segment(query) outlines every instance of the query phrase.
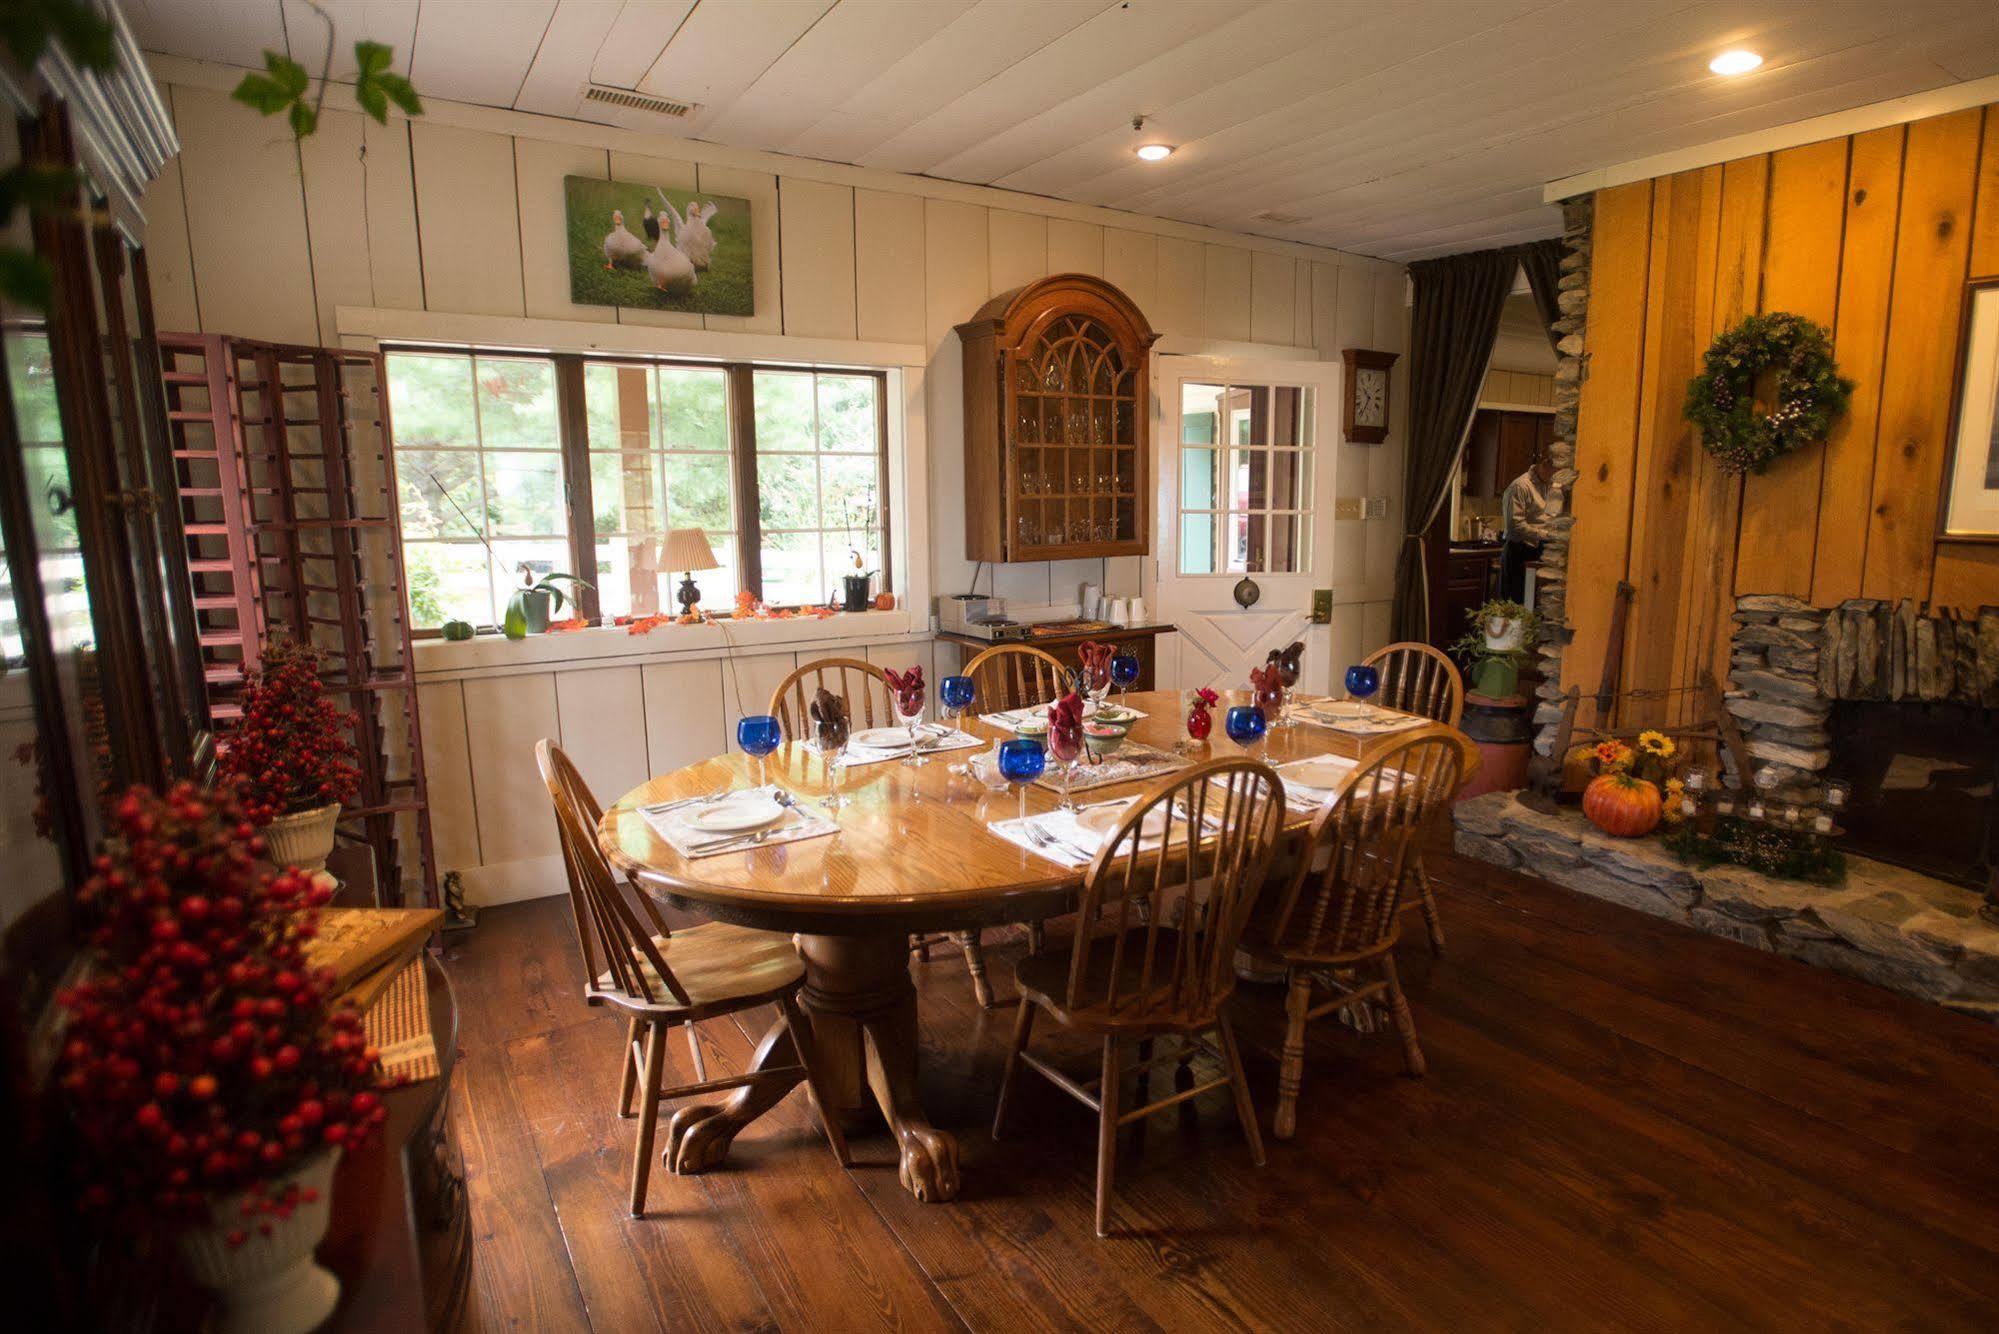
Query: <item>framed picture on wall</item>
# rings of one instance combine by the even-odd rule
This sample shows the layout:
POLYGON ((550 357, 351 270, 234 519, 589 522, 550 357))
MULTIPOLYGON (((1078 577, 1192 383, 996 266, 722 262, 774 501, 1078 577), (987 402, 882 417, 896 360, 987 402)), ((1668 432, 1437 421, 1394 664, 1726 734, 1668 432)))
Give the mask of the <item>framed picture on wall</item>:
POLYGON ((1947 538, 1999 541, 1999 277, 1975 280, 1968 285, 1961 324, 1957 384, 1952 417, 1950 462, 1947 471, 1938 533, 1947 538))
POLYGON ((750 202, 745 199, 639 183, 571 176, 565 178, 566 228, 572 299, 575 303, 737 316, 754 315, 750 202))

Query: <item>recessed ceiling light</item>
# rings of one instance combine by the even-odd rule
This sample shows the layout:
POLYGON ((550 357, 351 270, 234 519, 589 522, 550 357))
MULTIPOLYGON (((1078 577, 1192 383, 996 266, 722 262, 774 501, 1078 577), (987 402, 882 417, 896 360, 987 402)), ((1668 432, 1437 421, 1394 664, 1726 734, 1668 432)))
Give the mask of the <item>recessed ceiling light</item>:
POLYGON ((1763 57, 1758 53, 1743 49, 1736 49, 1720 53, 1709 62, 1711 72, 1725 76, 1741 75, 1758 68, 1763 62, 1763 57))
POLYGON ((1173 146, 1157 142, 1142 144, 1133 149, 1137 157, 1145 161, 1152 162, 1161 161, 1171 156, 1175 150, 1173 146))

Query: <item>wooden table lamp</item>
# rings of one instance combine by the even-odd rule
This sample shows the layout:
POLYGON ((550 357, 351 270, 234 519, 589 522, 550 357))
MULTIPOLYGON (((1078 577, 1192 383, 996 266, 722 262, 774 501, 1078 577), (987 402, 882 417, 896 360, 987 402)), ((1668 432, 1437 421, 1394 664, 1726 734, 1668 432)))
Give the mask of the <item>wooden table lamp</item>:
POLYGON ((679 569, 684 573, 676 595, 683 616, 691 613, 700 600, 700 592, 692 577, 693 572, 721 568, 702 527, 670 529, 665 538, 660 564, 668 570, 679 569))

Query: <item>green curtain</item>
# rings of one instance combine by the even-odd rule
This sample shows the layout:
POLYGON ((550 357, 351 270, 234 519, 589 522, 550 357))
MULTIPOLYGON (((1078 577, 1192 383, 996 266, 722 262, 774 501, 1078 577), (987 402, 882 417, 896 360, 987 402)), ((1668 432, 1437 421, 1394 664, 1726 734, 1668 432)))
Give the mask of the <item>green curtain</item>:
POLYGON ((1492 352, 1502 309, 1521 261, 1520 249, 1513 247, 1420 261, 1408 266, 1413 289, 1409 366, 1409 429, 1404 488, 1407 528, 1397 563, 1393 618, 1396 640, 1428 641, 1428 589, 1422 535, 1445 505, 1492 352))

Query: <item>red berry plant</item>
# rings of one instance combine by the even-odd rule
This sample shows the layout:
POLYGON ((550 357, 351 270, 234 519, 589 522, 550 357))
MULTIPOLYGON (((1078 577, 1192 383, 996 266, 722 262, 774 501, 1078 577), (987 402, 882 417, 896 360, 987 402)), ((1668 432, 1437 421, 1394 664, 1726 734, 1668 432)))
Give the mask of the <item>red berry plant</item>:
POLYGON ((324 874, 259 869, 264 842, 233 793, 180 783, 164 796, 136 786, 112 804, 112 832, 78 898, 85 917, 91 967, 84 980, 60 994, 69 1019, 57 1071, 81 1142, 82 1201, 91 1210, 148 1216, 171 1224, 212 1222, 229 1227, 232 1244, 313 1200, 312 1192, 274 1185, 320 1149, 356 1144, 374 1133, 387 1115, 378 1093, 379 1059, 352 1004, 331 1004, 332 971, 309 967, 305 950, 333 884, 324 874), (213 1204, 243 1193, 240 1218, 214 1217, 213 1204))
POLYGON ((356 793, 360 778, 351 737, 354 715, 340 709, 324 690, 318 654, 311 646, 277 640, 265 648, 261 663, 246 674, 240 726, 219 754, 218 766, 223 777, 236 784, 251 819, 261 826, 282 815, 346 802, 356 793))

